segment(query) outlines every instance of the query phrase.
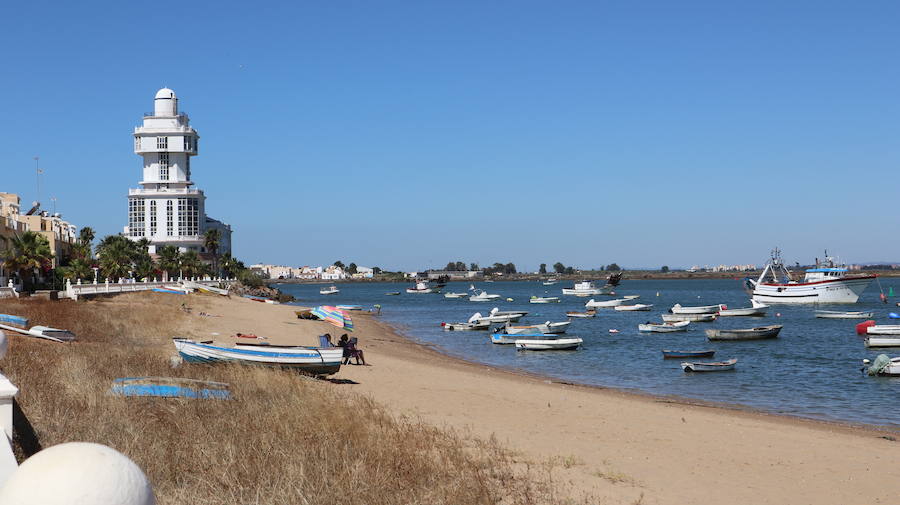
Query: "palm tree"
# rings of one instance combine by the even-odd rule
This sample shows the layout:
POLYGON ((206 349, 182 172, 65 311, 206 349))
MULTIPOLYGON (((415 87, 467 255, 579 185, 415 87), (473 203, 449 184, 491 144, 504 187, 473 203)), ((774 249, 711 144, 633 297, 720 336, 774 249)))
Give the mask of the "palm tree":
POLYGON ((193 250, 189 250, 181 255, 181 269, 184 276, 188 278, 198 276, 202 273, 203 268, 203 264, 197 252, 193 250))
POLYGON ((220 258, 220 263, 222 271, 227 277, 235 277, 239 271, 243 269, 244 265, 239 261, 234 258, 229 254, 223 254, 220 258))
POLYGON ((179 271, 181 267, 181 254, 177 247, 169 245, 165 245, 157 250, 159 268, 163 271, 167 280, 173 278, 179 271))
POLYGON ((49 270, 53 256, 48 239, 39 233, 29 231, 19 235, 15 235, 8 240, 5 248, 2 253, 3 264, 8 269, 19 273, 26 289, 30 291, 35 269, 49 270))
POLYGON ((75 280, 80 279, 90 279, 93 277, 92 266, 88 259, 82 258, 75 258, 69 262, 69 265, 61 268, 64 278, 75 280))
POLYGON ((90 245, 95 237, 95 231, 90 227, 85 227, 80 230, 79 237, 79 243, 90 245))
POLYGON ((219 244, 221 237, 220 229, 213 228, 206 231, 204 235, 204 245, 207 251, 212 254, 213 260, 213 270, 218 273, 218 254, 219 244))
POLYGON ((99 257, 99 264, 102 274, 108 279, 119 279, 127 277, 133 269, 133 263, 135 243, 129 239, 121 235, 110 235, 101 240, 97 247, 97 254, 99 257))

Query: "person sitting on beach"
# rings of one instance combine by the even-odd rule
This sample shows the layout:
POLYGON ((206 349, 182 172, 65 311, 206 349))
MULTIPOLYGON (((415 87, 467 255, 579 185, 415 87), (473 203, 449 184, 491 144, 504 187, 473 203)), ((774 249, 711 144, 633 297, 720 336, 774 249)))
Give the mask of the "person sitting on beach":
POLYGON ((358 340, 355 336, 354 338, 350 339, 345 348, 344 355, 345 357, 344 364, 349 364, 350 358, 356 358, 356 365, 360 365, 360 360, 362 365, 367 365, 365 361, 363 351, 357 348, 358 340))
POLYGON ((343 334, 339 339, 337 346, 343 348, 342 360, 349 360, 349 351, 347 347, 348 343, 348 334, 343 334))

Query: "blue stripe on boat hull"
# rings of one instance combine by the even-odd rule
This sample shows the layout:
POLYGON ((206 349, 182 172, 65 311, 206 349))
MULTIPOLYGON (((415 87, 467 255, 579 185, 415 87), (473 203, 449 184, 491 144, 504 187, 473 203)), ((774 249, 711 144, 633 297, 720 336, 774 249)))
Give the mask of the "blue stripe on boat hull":
POLYGON ((338 372, 341 365, 341 361, 333 362, 305 363, 301 364, 292 364, 270 363, 235 359, 231 360, 210 358, 206 358, 187 354, 180 351, 179 353, 185 362, 207 364, 232 362, 236 363, 297 370, 306 373, 314 375, 330 375, 338 372))

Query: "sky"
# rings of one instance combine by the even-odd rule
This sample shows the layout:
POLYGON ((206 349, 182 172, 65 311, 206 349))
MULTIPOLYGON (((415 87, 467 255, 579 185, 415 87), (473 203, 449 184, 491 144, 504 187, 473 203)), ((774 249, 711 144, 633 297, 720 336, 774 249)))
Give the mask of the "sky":
POLYGON ((515 263, 522 271, 558 261, 584 269, 616 262, 624 268, 763 263, 774 246, 783 249, 786 262, 810 263, 826 249, 849 262, 900 261, 896 211, 900 126, 898 2, 534 1, 228 2, 52 2, 36 0, 7 6, 0 20, 0 41, 6 48, 0 86, 6 119, 0 122, 0 191, 20 193, 25 203, 38 199, 76 225, 93 227, 100 236, 121 232, 127 221, 127 191, 141 179, 141 158, 133 153, 133 134, 159 87, 171 87, 200 135, 200 154, 192 160, 193 181, 207 194, 207 214, 233 225, 234 255, 245 262, 295 265, 346 263, 409 270, 443 266, 449 261, 515 263), (34 156, 44 172, 37 193, 34 156))

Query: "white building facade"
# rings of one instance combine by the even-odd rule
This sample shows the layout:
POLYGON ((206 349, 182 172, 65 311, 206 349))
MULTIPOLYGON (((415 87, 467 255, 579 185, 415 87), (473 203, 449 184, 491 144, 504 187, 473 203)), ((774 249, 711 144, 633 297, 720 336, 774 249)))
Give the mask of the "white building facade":
POLYGON ((195 188, 191 178, 191 158, 198 153, 199 134, 189 125, 189 115, 178 112, 178 99, 171 89, 163 88, 156 93, 153 112, 144 115, 143 124, 134 130, 134 152, 143 157, 143 176, 137 189, 129 189, 128 200, 128 224, 124 229, 124 235, 133 240, 149 239, 149 252, 154 255, 161 246, 172 245, 183 251, 193 250, 199 253, 207 253, 204 243, 204 234, 211 229, 218 229, 220 233, 218 254, 231 253, 231 227, 223 222, 207 217, 205 211, 205 196, 202 190, 195 188))

